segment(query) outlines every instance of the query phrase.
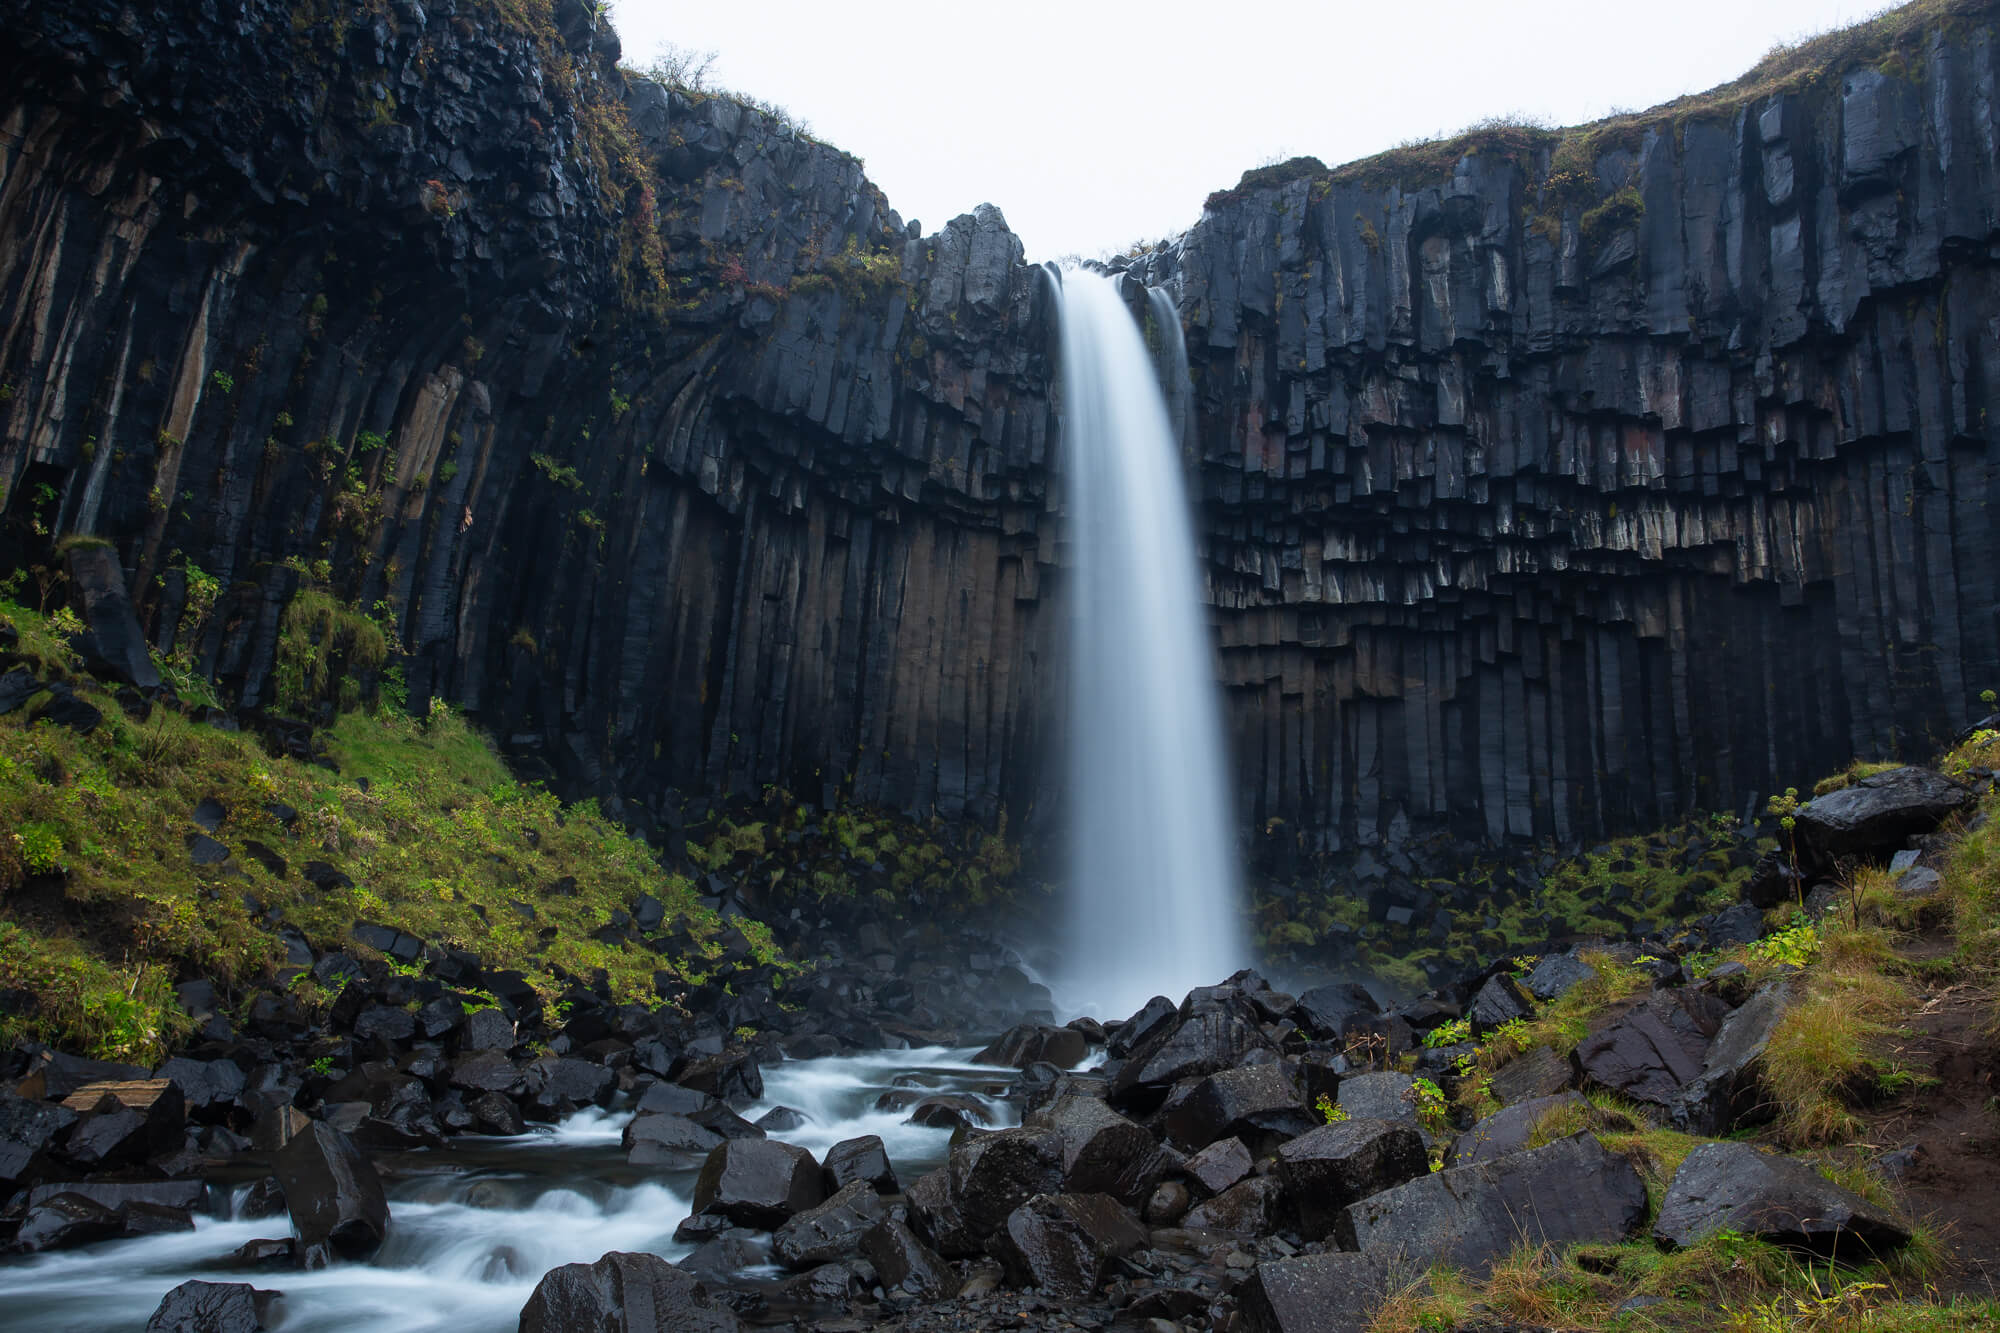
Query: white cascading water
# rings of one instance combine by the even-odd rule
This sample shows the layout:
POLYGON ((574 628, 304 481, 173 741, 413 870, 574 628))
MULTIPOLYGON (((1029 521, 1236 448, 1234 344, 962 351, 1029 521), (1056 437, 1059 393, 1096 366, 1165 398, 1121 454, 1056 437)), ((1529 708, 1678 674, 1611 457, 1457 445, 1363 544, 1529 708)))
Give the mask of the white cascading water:
MULTIPOLYGON (((1113 280, 1075 270, 1061 275, 1064 432, 1074 570, 1070 743, 1071 819, 1070 914, 1064 999, 1109 1021, 1130 1014, 1156 993, 1177 999, 1192 987, 1214 984, 1245 964, 1213 655, 1202 617, 1191 519, 1178 444, 1152 357, 1113 280)), ((1163 294, 1149 294, 1170 353, 1179 348, 1179 318, 1163 294)))

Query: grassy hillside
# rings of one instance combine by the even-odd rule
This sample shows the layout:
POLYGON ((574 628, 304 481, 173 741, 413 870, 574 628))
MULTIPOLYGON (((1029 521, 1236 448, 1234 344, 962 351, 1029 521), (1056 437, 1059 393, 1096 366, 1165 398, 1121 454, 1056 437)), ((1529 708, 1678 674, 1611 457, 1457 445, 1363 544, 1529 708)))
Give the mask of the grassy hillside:
MULTIPOLYGON (((202 976, 226 984, 249 981, 284 958, 275 930, 289 924, 318 946, 366 952, 348 933, 356 923, 375 923, 477 952, 490 966, 518 968, 551 994, 564 974, 587 977, 600 968, 618 999, 658 1004, 655 970, 699 980, 708 958, 664 956, 590 933, 649 893, 705 937, 720 924, 679 877, 587 802, 569 806, 512 778, 489 742, 444 707, 420 721, 382 710, 347 712, 325 739, 337 770, 270 755, 259 738, 198 723, 164 706, 135 721, 104 694, 89 695, 106 720, 87 736, 37 718, 39 700, 0 720, 0 830, 0 940, 0 1044, 27 1036, 106 1058, 157 1058, 189 1024, 172 995, 175 982, 202 976), (210 835, 234 852, 222 864, 197 865, 190 839, 210 835), (205 800, 222 806, 220 823, 207 834, 195 819, 205 800)), ((76 675, 60 624, 3 602, 0 617, 21 635, 17 649, 44 679, 76 675)), ((745 932, 768 950, 768 937, 752 925, 745 932)))
MULTIPOLYGON (((1990 1261, 1996 1208, 1989 1160, 2000 1146, 2000 955, 2000 826, 1990 794, 1941 859, 1942 890, 1925 898, 1904 895, 1880 869, 1852 871, 1843 896, 1815 921, 1794 905, 1774 911, 1775 934, 1697 963, 1703 973, 1734 962, 1746 970, 1729 984, 1751 987, 1788 975, 1794 1000, 1772 1035, 1761 1071, 1770 1123, 1733 1135, 1804 1157, 1829 1178, 1914 1222, 1914 1242, 1882 1262, 1837 1267, 1728 1231, 1679 1252, 1665 1253, 1646 1237, 1619 1246, 1526 1247, 1480 1282, 1441 1268, 1414 1279, 1377 1315, 1371 1333, 1425 1333, 1504 1321, 1556 1329, 1798 1331, 2000 1330, 1990 1261), (1881 1169, 1884 1153, 1913 1142, 1923 1144, 1927 1163, 1896 1184, 1881 1169)), ((1477 1114, 1489 1073, 1538 1044, 1565 1054, 1651 987, 1643 972, 1596 955, 1599 974, 1527 1023, 1506 1025, 1466 1062, 1457 1097, 1477 1114)), ((1703 1139, 1660 1127, 1640 1108, 1591 1092, 1587 1106, 1558 1108, 1535 1128, 1532 1147, 1587 1128, 1638 1167, 1656 1209, 1678 1164, 1703 1139)), ((2000 764, 2000 735, 1982 732, 1941 761, 1947 772, 1970 773, 2000 764)))

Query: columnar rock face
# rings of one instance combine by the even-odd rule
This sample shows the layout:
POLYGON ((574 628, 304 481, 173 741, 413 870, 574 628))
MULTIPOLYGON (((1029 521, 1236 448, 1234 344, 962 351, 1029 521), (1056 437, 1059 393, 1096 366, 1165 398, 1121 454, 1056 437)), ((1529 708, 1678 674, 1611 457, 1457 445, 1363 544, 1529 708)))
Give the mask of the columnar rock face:
POLYGON ((1808 90, 1683 109, 1649 127, 1607 128, 1580 160, 1560 161, 1534 136, 1496 136, 1446 169, 1380 162, 1220 196, 1177 253, 1154 256, 1148 272, 1179 280, 1196 388, 1187 448, 1201 469, 1210 576, 1247 814, 1364 844, 1414 820, 1485 836, 1587 836, 1606 825, 1651 826, 1692 807, 1729 808, 1856 755, 1922 752, 1970 715, 2000 672, 2000 631, 1991 612, 1996 538, 1987 516, 2000 388, 1989 354, 2000 287, 1992 246, 2000 219, 1996 54, 1991 8, 1888 59, 1818 80, 1808 90))
MULTIPOLYGON (((464 0, 362 15, 321 3, 125 7, 106 0, 0 0, 0 447, 9 557, 45 558, 43 531, 108 538, 153 643, 179 641, 249 705, 272 701, 284 606, 323 559, 342 600, 392 613, 414 700, 450 698, 492 723, 517 754, 649 832, 681 817, 675 793, 787 788, 1034 828, 1062 721, 1053 302, 995 209, 922 237, 899 221, 853 159, 739 105, 625 82, 612 34, 572 0, 539 32, 464 0), (187 595, 193 569, 222 582, 207 615, 187 595)), ((2000 673, 1990 448, 2000 191, 1994 18, 1982 10, 1833 76, 1606 128, 1580 156, 1530 133, 1333 172, 1301 168, 1218 195, 1189 235, 1132 266, 1181 296, 1193 381, 1185 418, 1245 822, 1272 853, 1399 843, 1430 827, 1483 838, 1576 837, 1744 801, 1860 754, 1914 753, 1956 724, 2000 673)))

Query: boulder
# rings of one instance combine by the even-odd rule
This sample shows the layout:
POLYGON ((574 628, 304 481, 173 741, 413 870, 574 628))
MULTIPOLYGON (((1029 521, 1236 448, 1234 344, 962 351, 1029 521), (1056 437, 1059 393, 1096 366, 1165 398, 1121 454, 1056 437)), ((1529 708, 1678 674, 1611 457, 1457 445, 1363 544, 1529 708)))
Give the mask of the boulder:
POLYGON ((1546 1045, 1539 1044, 1517 1055, 1490 1076, 1490 1091, 1504 1105, 1552 1095, 1568 1087, 1576 1076, 1570 1061, 1546 1045))
POLYGON ((891 1218, 883 1220, 860 1238, 860 1252, 875 1268, 879 1282, 885 1290, 928 1301, 944 1299, 956 1293, 958 1283, 952 1269, 937 1253, 924 1244, 904 1223, 891 1218))
POLYGON ((1250 1333, 1364 1333, 1395 1282, 1375 1256, 1357 1253, 1325 1253, 1261 1262, 1238 1292, 1239 1309, 1250 1333))
POLYGON ((1104 1193, 1133 1206, 1145 1198, 1157 1176, 1156 1147, 1152 1134, 1096 1098, 1074 1095, 1062 1097, 1027 1116, 1026 1124, 1055 1132, 1061 1139, 1062 1192, 1074 1194, 1104 1193))
POLYGON ((824 1264, 779 1283, 778 1291, 787 1302, 806 1306, 839 1306, 863 1298, 876 1284, 875 1275, 871 1265, 859 1260, 824 1264))
POLYGON ((1253 1175, 1189 1210, 1182 1219, 1182 1226, 1191 1229, 1228 1232, 1241 1235, 1264 1235, 1276 1229, 1284 1220, 1282 1213, 1282 1184, 1276 1177, 1253 1175))
POLYGON ((519 1316, 519 1333, 737 1333, 744 1327, 734 1313, 712 1301, 705 1287, 693 1276, 653 1254, 608 1253, 592 1264, 570 1264, 549 1271, 539 1282, 519 1316))
POLYGON ((1347 1206, 1334 1230, 1342 1248, 1372 1253, 1384 1261, 1421 1269, 1440 1262, 1482 1278, 1495 1262, 1522 1244, 1616 1243, 1625 1240, 1644 1220, 1648 1204, 1644 1183, 1629 1160, 1606 1151, 1593 1135, 1580 1133, 1538 1148, 1493 1160, 1429 1173, 1347 1206))
POLYGON ((1417 1130, 1427 1145, 1432 1139, 1431 1131, 1421 1122, 1417 1112, 1415 1078, 1393 1070, 1348 1076, 1340 1082, 1337 1105, 1354 1120, 1389 1120, 1405 1124, 1417 1130))
POLYGON ((1572 952, 1544 956, 1530 972, 1524 983, 1524 989, 1536 1000, 1546 1003, 1560 998, 1577 985, 1596 978, 1597 971, 1572 952))
POLYGON ((1277 1177, 1282 1183, 1303 1237, 1317 1241, 1334 1233, 1346 1206, 1429 1173, 1429 1157, 1421 1134, 1409 1125, 1386 1119, 1355 1118, 1324 1125, 1281 1146, 1277 1151, 1277 1177))
POLYGON ((802 1112, 790 1107, 778 1106, 759 1116, 754 1123, 755 1127, 763 1131, 767 1137, 791 1132, 806 1127, 811 1120, 802 1112))
POLYGON ((1130 1018, 1108 1033, 1107 1053, 1114 1058, 1125 1059, 1134 1051, 1154 1040, 1180 1021, 1177 1006, 1164 996, 1155 996, 1130 1018))
POLYGON ((983 1103, 977 1097, 961 1094, 937 1094, 921 1099, 912 1106, 905 1123, 935 1128, 956 1129, 961 1127, 978 1128, 991 1124, 991 1116, 983 1103))
POLYGON ((1255 1162, 1248 1149, 1237 1138, 1227 1138, 1211 1144, 1187 1160, 1181 1170, 1204 1199, 1220 1194, 1250 1175, 1255 1162))
POLYGON ((1526 1150, 1533 1130, 1548 1114, 1567 1106, 1588 1110, 1588 1104, 1581 1095, 1572 1090, 1536 1098, 1506 1106, 1482 1120, 1456 1138, 1445 1154, 1445 1166, 1458 1166, 1488 1161, 1526 1150))
POLYGON ((182 1145, 186 1121, 186 1104, 180 1088, 168 1078, 95 1082, 85 1085, 63 1099, 63 1106, 85 1117, 70 1133, 64 1153, 81 1165, 96 1168, 132 1163, 151 1155, 170 1151, 182 1145))
POLYGON ((1260 1028, 1232 1011, 1216 1009, 1191 1015, 1187 1020, 1162 1031, 1129 1056, 1109 1084, 1106 1097, 1115 1106, 1150 1107, 1157 1104, 1177 1080, 1216 1073, 1239 1066, 1252 1051, 1270 1049, 1260 1028))
POLYGON ((1063 1176, 1063 1140, 1056 1131, 1032 1127, 1020 1127, 972 1137, 952 1145, 946 1168, 952 1201, 970 1232, 982 1240, 1001 1228, 1014 1210, 1034 1195, 1060 1193, 1063 1176))
POLYGON ((762 1098, 764 1087, 758 1063, 748 1050, 737 1048, 715 1055, 692 1060, 680 1070, 674 1081, 685 1087, 710 1094, 723 1101, 754 1102, 762 1098))
POLYGON ((277 1326, 283 1317, 283 1300, 281 1292, 259 1290, 242 1283, 214 1283, 196 1280, 183 1283, 167 1293, 146 1326, 146 1333, 258 1333, 277 1326))
POLYGON ((1003 1230, 994 1237, 991 1248, 1013 1284, 1037 1288, 1045 1298, 1073 1301, 1089 1300, 1101 1285, 1109 1262, 1147 1244, 1147 1232, 1127 1209, 1108 1196, 1097 1194, 1073 1195, 1035 1196, 1009 1214, 1003 1230))
POLYGON ((1662 1107, 1670 1105, 1684 1084, 1700 1075, 1707 1043, 1670 1029, 1649 1006, 1639 1006, 1608 1027, 1585 1038, 1571 1057, 1579 1076, 1588 1083, 1636 1101, 1662 1107))
POLYGON ((61 1105, 19 1097, 0 1090, 0 1193, 6 1192, 5 1188, 26 1181, 47 1167, 50 1152, 60 1147, 67 1134, 80 1118, 77 1112, 61 1105))
POLYGON ((241 1068, 233 1060, 223 1059, 205 1061, 176 1056, 162 1064, 154 1076, 171 1081, 180 1091, 189 1117, 205 1121, 220 1122, 229 1116, 246 1086, 246 1078, 241 1068))
POLYGON ((1822 869, 1847 856, 1883 861, 1912 837, 1935 830, 1945 819, 1969 806, 1976 799, 1971 789, 1936 771, 1915 767, 1902 767, 1860 779, 1851 785, 1805 803, 1795 814, 1795 831, 1801 868, 1822 869))
POLYGON ((390 1210, 376 1169, 345 1134, 324 1122, 315 1122, 289 1140, 275 1156, 274 1164, 299 1241, 301 1267, 319 1269, 338 1259, 357 1261, 370 1257, 382 1244, 390 1225, 390 1210))
POLYGON ((1066 1069, 1081 1062, 1089 1052, 1085 1034, 1074 1029, 1040 1024, 1027 1024, 1013 1028, 972 1057, 972 1063, 1022 1069, 1041 1060, 1066 1069))
POLYGON ((1375 1016, 1381 1008, 1366 988, 1357 982, 1343 982, 1315 987, 1301 993, 1291 1013, 1292 1021, 1324 1040, 1337 1040, 1344 1036, 1350 1025, 1375 1016))
POLYGON ((117 1237, 123 1233, 123 1222, 117 1211, 80 1194, 64 1192, 30 1204, 8 1249, 14 1253, 32 1253, 71 1248, 117 1237))
POLYGON ((974 1232, 962 1214, 952 1188, 949 1168, 940 1168, 917 1178, 906 1190, 905 1199, 911 1227, 932 1248, 946 1257, 961 1258, 982 1254, 984 1237, 974 1232))
POLYGON ((734 1277, 745 1270, 763 1265, 769 1260, 768 1239, 754 1231, 732 1227, 704 1241, 691 1253, 676 1261, 675 1266, 697 1277, 715 1282, 725 1289, 734 1277))
POLYGON ((1706 1051, 1700 1072, 1667 1100, 1667 1110, 1675 1127, 1691 1134, 1717 1137, 1758 1115, 1768 1118, 1770 1110, 1759 1093, 1759 1073, 1769 1038, 1790 1004, 1790 988, 1780 980, 1763 986, 1725 1020, 1706 1051))
POLYGON ((820 1203, 824 1197, 819 1165, 805 1149, 767 1139, 727 1140, 712 1150, 702 1167, 694 1189, 694 1211, 722 1215, 744 1226, 770 1230, 820 1203))
POLYGON ((625 1127, 621 1140, 631 1165, 692 1167, 703 1163, 711 1152, 725 1141, 722 1136, 680 1115, 663 1112, 639 1112, 625 1127))
POLYGON ((1305 1107, 1300 1091, 1277 1063, 1245 1065, 1207 1076, 1182 1095, 1170 1097, 1159 1123, 1164 1137, 1177 1148, 1191 1153, 1227 1136, 1240 1139, 1254 1152, 1265 1152, 1280 1142, 1308 1131, 1322 1121, 1305 1107))
POLYGON ((821 1203, 790 1218, 777 1231, 772 1240, 772 1254, 781 1264, 794 1269, 805 1269, 857 1254, 861 1237, 886 1217, 886 1209, 875 1189, 865 1181, 853 1181, 821 1203))
POLYGON ((1687 1155, 1671 1180, 1652 1231, 1656 1242, 1674 1249, 1691 1245, 1720 1230, 1734 1231, 1827 1258, 1855 1262, 1877 1257, 1905 1245, 1911 1232, 1900 1219, 1826 1179, 1810 1163, 1765 1152, 1744 1142, 1702 1143, 1687 1155))
POLYGON ((823 1164, 826 1192, 831 1194, 856 1181, 866 1181, 880 1194, 889 1195, 901 1193, 901 1188, 879 1136, 867 1135, 835 1143, 825 1154, 823 1164))
POLYGON ((1504 973, 1497 973, 1487 979, 1473 997, 1466 1014, 1476 1033, 1486 1034, 1508 1022, 1533 1017, 1534 1001, 1513 977, 1504 973))
POLYGON ((490 1052, 504 1052, 512 1048, 516 1039, 515 1023, 497 1008, 483 1008, 466 1014, 460 1027, 458 1045, 462 1053, 490 1052))

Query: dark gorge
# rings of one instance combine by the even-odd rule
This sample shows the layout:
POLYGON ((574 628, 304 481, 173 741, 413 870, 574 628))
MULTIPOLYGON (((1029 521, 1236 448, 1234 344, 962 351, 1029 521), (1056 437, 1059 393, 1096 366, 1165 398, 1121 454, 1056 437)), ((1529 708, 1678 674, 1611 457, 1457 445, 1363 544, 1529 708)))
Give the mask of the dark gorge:
MULTIPOLYGON (((674 793, 789 789, 1028 828, 1050 804, 1048 755, 1063 731, 1052 610, 1063 598, 1049 291, 995 211, 914 236, 848 156, 724 98, 697 100, 618 73, 616 36, 575 8, 540 38, 490 6, 246 7, 33 3, 11 9, 0 230, 0 465, 14 517, 46 505, 45 532, 109 537, 157 644, 172 647, 189 565, 223 582, 198 659, 246 707, 268 702, 278 620, 305 563, 329 559, 343 595, 392 607, 414 697, 462 703, 527 758, 646 829, 672 824, 674 793)), ((1971 8, 1860 62, 1760 93, 1751 85, 1564 136, 1506 127, 1329 171, 1301 158, 1218 193, 1190 232, 1130 268, 1181 293, 1193 384, 1188 430, 1243 818, 1308 850, 1366 845, 1443 824, 1462 837, 1584 839, 1748 801, 1858 756, 1918 755, 1951 733, 2000 675, 1989 449, 1999 192, 1992 19, 1971 8)))

